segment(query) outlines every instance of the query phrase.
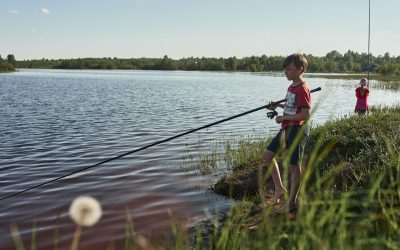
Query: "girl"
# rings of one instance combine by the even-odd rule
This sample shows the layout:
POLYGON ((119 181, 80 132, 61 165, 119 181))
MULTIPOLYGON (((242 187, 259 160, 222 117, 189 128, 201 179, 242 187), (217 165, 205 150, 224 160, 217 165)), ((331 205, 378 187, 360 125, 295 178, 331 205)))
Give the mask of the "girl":
POLYGON ((368 81, 366 78, 362 78, 360 81, 360 87, 356 88, 355 92, 356 92, 357 101, 356 104, 354 112, 360 114, 370 113, 369 112, 369 108, 367 99, 368 99, 369 94, 369 90, 368 85, 369 87, 368 81))

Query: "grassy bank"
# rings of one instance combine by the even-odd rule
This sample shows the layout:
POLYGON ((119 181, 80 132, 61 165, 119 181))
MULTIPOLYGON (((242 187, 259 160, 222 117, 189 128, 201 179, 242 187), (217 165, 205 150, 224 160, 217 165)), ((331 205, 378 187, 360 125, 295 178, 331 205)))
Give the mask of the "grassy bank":
MULTIPOLYGON (((312 128, 311 133, 306 145, 303 167, 306 172, 311 168, 310 179, 314 183, 317 176, 333 175, 330 179, 336 190, 345 191, 354 187, 359 188, 366 187, 370 175, 374 176, 385 169, 389 169, 398 163, 398 155, 400 151, 400 107, 393 108, 373 109, 372 114, 367 116, 359 116, 355 115, 345 119, 331 121, 321 126, 312 128)), ((244 195, 253 196, 259 191, 258 184, 254 179, 262 162, 261 154, 269 139, 252 142, 243 142, 234 150, 228 147, 225 154, 227 163, 231 165, 233 170, 230 174, 225 176, 214 185, 213 189, 218 193, 235 198, 240 198, 244 195)), ((278 160, 282 166, 286 155, 279 155, 278 160)), ((286 171, 286 167, 282 171, 286 171)))
POLYGON ((15 69, 9 69, 11 70, 6 69, 8 70, 4 69, 0 69, 0 73, 6 73, 15 72, 15 69))
MULTIPOLYGON (((393 108, 375 109, 370 116, 352 116, 348 118, 329 122, 324 125, 313 128, 307 144, 305 155, 303 183, 301 189, 298 212, 295 218, 286 215, 274 214, 270 208, 261 208, 257 204, 260 200, 260 185, 265 179, 267 191, 273 191, 268 174, 260 178, 261 153, 267 142, 244 142, 234 149, 227 148, 227 164, 233 164, 232 172, 218 181, 213 188, 216 192, 239 200, 238 205, 234 207, 220 227, 215 227, 206 247, 220 249, 291 249, 398 249, 400 242, 400 107, 393 108), (256 224, 256 227, 247 226, 256 224)), ((279 159, 279 163, 286 163, 286 157, 283 153, 279 159)), ((288 179, 288 172, 283 168, 285 183, 288 179)))

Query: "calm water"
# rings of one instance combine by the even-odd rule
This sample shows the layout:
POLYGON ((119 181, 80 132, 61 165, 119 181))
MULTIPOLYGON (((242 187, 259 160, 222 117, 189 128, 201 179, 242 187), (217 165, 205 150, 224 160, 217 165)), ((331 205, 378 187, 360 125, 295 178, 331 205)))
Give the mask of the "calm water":
MULTIPOLYGON (((283 99, 289 82, 282 76, 241 73, 180 72, 146 71, 75 71, 53 70, 21 70, 21 72, 0 75, 0 198, 107 159, 183 132, 263 105, 269 100, 283 99)), ((204 219, 204 211, 225 211, 232 202, 210 192, 206 187, 216 179, 214 175, 204 176, 190 170, 183 171, 182 167, 187 161, 188 154, 208 152, 212 142, 235 136, 269 135, 279 127, 274 121, 266 118, 265 111, 259 111, 248 115, 105 164, 0 202, 0 248, 5 249, 15 246, 9 234, 11 224, 15 222, 28 245, 33 222, 36 222, 37 245, 40 249, 53 248, 54 235, 58 231, 59 247, 68 249, 75 226, 67 214, 70 203, 78 195, 91 195, 101 202, 104 212, 100 222, 93 227, 84 229, 80 245, 86 249, 103 249, 114 240, 117 246, 123 241, 127 211, 131 214, 136 232, 151 235, 157 234, 170 227, 168 211, 172 212, 174 218, 190 226, 204 219)), ((320 78, 311 78, 307 80, 311 88, 322 87, 322 91, 313 94, 315 109, 313 123, 320 124, 330 119, 352 113, 355 104, 354 87, 357 82, 348 80, 331 80, 320 78)), ((400 94, 395 91, 372 89, 369 104, 391 105, 400 103, 400 94)))

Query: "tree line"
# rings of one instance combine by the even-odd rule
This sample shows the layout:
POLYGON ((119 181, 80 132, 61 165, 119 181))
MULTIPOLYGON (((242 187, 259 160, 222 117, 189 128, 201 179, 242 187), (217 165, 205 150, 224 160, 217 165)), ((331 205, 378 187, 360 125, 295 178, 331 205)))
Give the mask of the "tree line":
POLYGON ((16 63, 14 55, 9 55, 8 54, 7 59, 3 59, 0 54, 0 72, 6 72, 15 71, 15 65, 16 63))
MULTIPOLYGON (((281 56, 255 56, 240 58, 233 57, 225 58, 219 58, 193 57, 178 59, 172 59, 166 55, 162 58, 139 58, 123 59, 114 57, 98 58, 58 59, 49 59, 13 61, 13 65, 19 68, 40 68, 63 69, 121 69, 144 70, 170 70, 225 71, 239 71, 260 72, 281 71, 283 62, 285 57, 281 56)), ((324 56, 314 56, 310 54, 305 55, 310 64, 306 72, 319 73, 359 73, 368 71, 378 73, 384 75, 400 75, 400 56, 394 57, 387 53, 377 56, 370 55, 370 58, 367 53, 359 53, 348 50, 346 53, 342 54, 335 50, 328 53, 324 56)))

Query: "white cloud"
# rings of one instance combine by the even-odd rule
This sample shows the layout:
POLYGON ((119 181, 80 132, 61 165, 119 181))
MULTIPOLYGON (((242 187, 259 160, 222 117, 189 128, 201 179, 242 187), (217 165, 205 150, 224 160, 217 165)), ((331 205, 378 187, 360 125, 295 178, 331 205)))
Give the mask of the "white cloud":
POLYGON ((46 8, 42 8, 40 11, 44 14, 50 14, 50 11, 46 8))
POLYGON ((17 15, 18 14, 21 12, 18 10, 9 10, 8 13, 17 15))

